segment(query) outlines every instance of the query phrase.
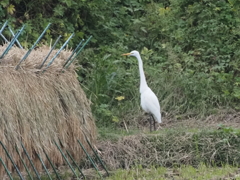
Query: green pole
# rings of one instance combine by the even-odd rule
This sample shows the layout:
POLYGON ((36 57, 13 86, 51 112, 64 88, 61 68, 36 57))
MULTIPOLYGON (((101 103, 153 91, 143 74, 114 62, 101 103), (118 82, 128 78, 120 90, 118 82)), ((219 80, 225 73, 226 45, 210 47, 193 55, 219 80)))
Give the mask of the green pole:
POLYGON ((73 162, 76 167, 77 167, 79 171, 82 175, 84 178, 85 179, 86 179, 85 175, 83 173, 80 168, 75 161, 69 152, 66 150, 67 153, 70 158, 73 162))
POLYGON ((38 179, 41 180, 40 176, 35 167, 31 159, 24 146, 22 142, 21 141, 21 145, 24 151, 24 152, 26 155, 35 173, 38 179))
POLYGON ((21 180, 25 180, 24 179, 19 170, 17 166, 14 162, 12 158, 8 152, 6 148, 2 142, 0 140, 0 143, 8 157, 12 163, 18 174, 21 180))
POLYGON ((4 167, 10 179, 10 180, 14 180, 13 179, 6 165, 0 157, 0 160, 4 167))
POLYGON ((108 177, 109 175, 109 173, 103 162, 100 157, 99 157, 97 153, 94 149, 86 136, 85 137, 86 139, 88 144, 92 150, 99 161, 103 167, 107 174, 108 177))
POLYGON ((33 178, 30 173, 28 168, 27 168, 26 164, 21 156, 17 147, 17 145, 15 145, 16 150, 20 158, 22 163, 23 163, 24 167, 25 168, 27 172, 29 177, 30 177, 31 180, 33 180, 33 178))
POLYGON ((41 162, 42 165, 48 176, 50 180, 52 180, 52 179, 43 161, 39 154, 37 154, 38 157, 41 162))
POLYGON ((43 148, 43 151, 47 158, 50 164, 54 171, 54 173, 55 173, 58 180, 62 180, 61 179, 58 174, 52 162, 47 154, 43 148))
POLYGON ((72 166, 65 155, 61 149, 55 141, 54 139, 55 144, 61 153, 63 157, 72 171, 73 173, 76 177, 77 178, 79 178, 75 171, 74 170, 72 166))
POLYGON ((103 178, 98 169, 91 157, 87 152, 86 150, 80 141, 81 140, 77 140, 79 144, 85 153, 92 164, 97 172, 101 179, 103 179, 103 178))

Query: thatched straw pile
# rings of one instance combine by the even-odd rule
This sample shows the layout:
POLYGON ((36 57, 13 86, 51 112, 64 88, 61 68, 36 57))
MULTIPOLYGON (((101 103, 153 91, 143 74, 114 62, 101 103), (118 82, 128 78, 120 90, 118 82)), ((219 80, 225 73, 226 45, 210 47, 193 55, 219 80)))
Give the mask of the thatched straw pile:
MULTIPOLYGON (((81 88, 75 74, 73 64, 64 74, 61 70, 63 64, 72 52, 65 51, 57 58, 49 69, 43 73, 37 68, 49 51, 49 48, 41 48, 33 51, 27 59, 23 62, 18 70, 14 69, 17 64, 26 52, 26 50, 22 50, 14 46, 4 59, 0 59, 0 139, 7 149, 22 172, 24 170, 23 165, 20 160, 20 158, 15 149, 15 144, 26 162, 28 162, 27 157, 23 152, 20 142, 22 142, 38 170, 41 170, 41 163, 38 159, 36 153, 40 154, 44 162, 49 166, 46 157, 43 152, 43 148, 47 153, 56 167, 65 164, 61 154, 54 143, 54 139, 60 145, 63 150, 68 150, 77 162, 85 156, 77 141, 78 138, 88 150, 88 147, 84 137, 84 133, 93 144, 96 138, 96 129, 90 108, 90 103, 86 97, 84 92, 81 88)), ((14 169, 10 161, 7 157, 2 147, 0 145, 0 156, 10 170, 14 169)), ((5 171, 2 165, 0 165, 0 177, 4 177, 5 171)), ((5 47, 0 46, 0 54, 4 51, 5 47)))

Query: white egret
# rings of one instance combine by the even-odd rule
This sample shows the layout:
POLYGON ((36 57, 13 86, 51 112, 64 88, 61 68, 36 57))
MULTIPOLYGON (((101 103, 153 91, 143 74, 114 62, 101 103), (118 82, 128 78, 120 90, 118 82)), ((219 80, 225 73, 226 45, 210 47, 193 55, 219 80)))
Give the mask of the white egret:
POLYGON ((161 123, 161 119, 160 106, 158 99, 154 92, 148 87, 145 76, 143 68, 143 63, 140 55, 139 52, 134 50, 129 53, 123 54, 121 55, 128 56, 133 56, 137 58, 139 67, 140 79, 140 86, 141 102, 141 106, 143 110, 151 115, 150 120, 150 131, 152 131, 152 120, 153 122, 154 130, 156 130, 155 122, 161 123))

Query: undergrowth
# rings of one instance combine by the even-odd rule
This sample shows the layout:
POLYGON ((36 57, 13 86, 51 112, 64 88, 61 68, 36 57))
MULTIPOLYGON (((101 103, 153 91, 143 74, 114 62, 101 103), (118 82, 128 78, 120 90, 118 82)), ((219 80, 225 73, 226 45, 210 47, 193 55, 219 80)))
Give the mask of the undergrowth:
POLYGON ((121 137, 117 140, 101 141, 99 144, 99 148, 103 153, 103 158, 110 169, 114 169, 123 168, 127 169, 140 164, 144 168, 148 168, 152 166, 174 167, 183 165, 190 165, 196 167, 201 163, 213 166, 221 166, 225 165, 240 166, 240 130, 229 127, 224 127, 224 126, 218 129, 208 129, 191 132, 183 129, 175 130, 177 129, 168 129, 155 133, 130 135, 121 137))
MULTIPOLYGON (((89 50, 84 53, 84 58, 80 60, 82 67, 78 69, 79 78, 89 98, 92 102, 92 110, 95 116, 97 125, 100 127, 122 126, 122 122, 135 126, 142 111, 140 105, 139 80, 138 64, 136 58, 125 58, 119 55, 127 50, 123 49, 119 54, 108 53, 102 57, 99 54, 90 61, 89 56, 93 51, 89 50)), ((142 53, 144 68, 149 87, 153 90, 159 99, 163 118, 163 123, 165 118, 171 118, 180 120, 195 117, 200 119, 212 114, 216 114, 219 108, 221 107, 227 108, 231 104, 231 100, 222 95, 218 89, 218 84, 215 84, 213 78, 207 74, 202 73, 198 74, 189 71, 185 71, 174 66, 173 59, 169 59, 167 64, 165 63, 152 66, 151 59, 149 56, 150 50, 144 49, 142 53)))

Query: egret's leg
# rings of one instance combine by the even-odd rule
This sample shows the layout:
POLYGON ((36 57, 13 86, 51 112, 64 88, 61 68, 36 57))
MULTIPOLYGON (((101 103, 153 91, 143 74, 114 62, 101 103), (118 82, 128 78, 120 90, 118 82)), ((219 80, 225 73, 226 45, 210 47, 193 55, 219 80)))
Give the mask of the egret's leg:
POLYGON ((150 133, 152 130, 152 116, 151 114, 149 118, 150 128, 150 133))
POLYGON ((153 117, 152 115, 153 123, 154 127, 154 131, 156 131, 156 122, 154 118, 153 117))

